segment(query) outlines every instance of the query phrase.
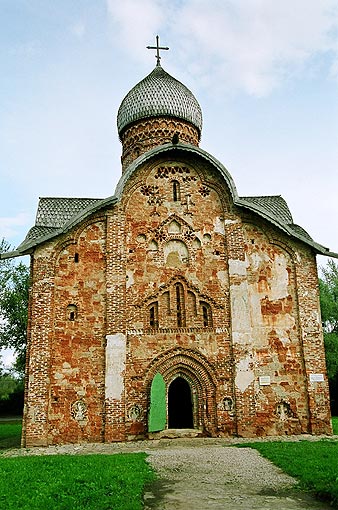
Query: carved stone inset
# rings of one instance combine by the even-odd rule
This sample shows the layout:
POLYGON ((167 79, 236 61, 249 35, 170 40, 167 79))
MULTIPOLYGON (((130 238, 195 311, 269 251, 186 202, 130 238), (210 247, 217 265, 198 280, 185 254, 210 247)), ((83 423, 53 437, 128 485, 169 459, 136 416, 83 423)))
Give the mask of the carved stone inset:
POLYGON ((156 205, 154 206, 161 205, 163 202, 163 196, 160 194, 159 187, 155 185, 143 185, 140 189, 141 193, 146 196, 148 197, 148 204, 151 205, 156 205))
POLYGON ((74 402, 73 402, 71 406, 71 414, 72 418, 79 422, 82 422, 87 420, 87 406, 83 400, 78 400, 74 402))
POLYGON ((284 401, 282 401, 278 403, 276 407, 276 413, 280 420, 283 421, 287 420, 288 418, 292 417, 293 413, 292 413, 290 404, 284 401))
POLYGON ((200 194, 204 197, 206 197, 206 196, 210 195, 210 190, 209 188, 205 186, 201 186, 198 190, 200 194))
POLYGON ((154 231, 154 236, 156 240, 160 241, 160 242, 165 240, 167 237, 167 235, 160 227, 154 231))
POLYGON ((170 177, 181 175, 182 179, 183 182, 196 181, 197 179, 196 175, 191 175, 191 172, 189 168, 184 166, 178 166, 174 165, 176 166, 163 166, 158 168, 156 173, 155 176, 156 179, 161 178, 159 179, 166 178, 172 178, 170 177))
POLYGON ((141 405, 136 404, 132 406, 131 406, 128 411, 128 416, 130 420, 134 421, 138 421, 142 418, 143 414, 143 409, 141 405))
POLYGON ((233 399, 230 397, 225 397, 221 403, 221 409, 225 411, 232 411, 233 409, 233 399))

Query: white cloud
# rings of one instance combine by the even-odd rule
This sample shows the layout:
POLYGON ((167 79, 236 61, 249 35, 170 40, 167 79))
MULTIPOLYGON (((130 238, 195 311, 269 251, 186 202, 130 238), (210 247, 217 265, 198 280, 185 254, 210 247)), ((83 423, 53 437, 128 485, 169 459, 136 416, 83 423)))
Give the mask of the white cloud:
POLYGON ((180 2, 165 2, 161 0, 150 0, 140 3, 136 0, 127 0, 123 3, 107 0, 109 12, 113 20, 115 29, 121 44, 137 58, 144 58, 144 43, 155 33, 165 36, 165 43, 175 47, 175 57, 203 83, 220 83, 222 88, 239 89, 258 96, 267 94, 284 80, 296 73, 313 57, 326 51, 330 55, 332 73, 336 73, 338 57, 338 5, 336 0, 285 0, 281 2, 273 2, 269 0, 217 0, 188 0, 180 2))
POLYGON ((73 24, 70 28, 71 33, 77 37, 77 38, 82 39, 84 36, 86 31, 86 27, 85 23, 81 20, 79 20, 79 21, 73 24))
POLYGON ((8 242, 13 237, 17 235, 18 231, 22 230, 22 227, 29 225, 32 221, 31 215, 23 212, 19 212, 16 216, 10 217, 0 217, 0 239, 5 238, 8 242))
POLYGON ((107 0, 107 7, 113 24, 114 34, 114 38, 119 41, 119 45, 131 53, 138 59, 145 60, 145 46, 152 43, 152 37, 157 34, 158 29, 163 26, 169 9, 168 2, 161 0, 144 0, 141 2, 138 0, 125 0, 121 3, 114 0, 107 0))
POLYGON ((10 51, 10 55, 14 58, 31 59, 35 57, 39 57, 42 53, 41 44, 36 41, 27 41, 25 42, 16 44, 10 51))

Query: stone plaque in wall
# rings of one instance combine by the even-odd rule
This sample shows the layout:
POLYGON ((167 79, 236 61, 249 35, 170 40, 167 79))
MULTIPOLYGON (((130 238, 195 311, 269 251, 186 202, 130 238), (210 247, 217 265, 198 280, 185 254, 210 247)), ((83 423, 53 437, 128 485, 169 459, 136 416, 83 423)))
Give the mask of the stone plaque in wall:
POLYGON ((310 374, 310 382, 324 382, 324 374, 320 373, 318 374, 310 374))
POLYGON ((271 384, 271 380, 270 376, 260 376, 259 379, 259 385, 262 386, 269 386, 271 384))

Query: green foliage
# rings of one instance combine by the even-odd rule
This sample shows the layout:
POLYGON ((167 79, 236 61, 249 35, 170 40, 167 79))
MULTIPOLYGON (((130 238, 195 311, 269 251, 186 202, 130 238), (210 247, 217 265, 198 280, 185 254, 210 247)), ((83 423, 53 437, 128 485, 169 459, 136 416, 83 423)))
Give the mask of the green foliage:
POLYGON ((325 440, 316 442, 305 441, 297 442, 281 442, 257 443, 240 445, 257 449, 262 455, 270 460, 288 474, 298 479, 301 486, 312 492, 319 498, 331 501, 334 505, 338 503, 338 442, 325 440))
POLYGON ((21 389, 23 390, 23 384, 21 380, 15 377, 10 373, 2 373, 1 375, 1 369, 0 371, 0 401, 3 400, 8 400, 10 397, 10 395, 17 391, 21 389))
POLYGON ((70 456, 40 456, 9 458, 0 458, 0 507, 9 510, 38 510, 50 508, 57 510, 67 510, 71 509, 82 510, 106 510, 110 509, 139 510, 143 508, 142 497, 145 484, 151 481, 154 477, 149 464, 145 461, 146 455, 142 453, 131 454, 70 456))
MULTIPOLYGON (((28 299, 29 285, 29 269, 24 263, 15 264, 12 259, 0 259, 0 348, 13 348, 17 356, 15 368, 19 373, 23 375, 25 363, 25 353, 27 337, 28 299)), ((0 253, 7 252, 11 249, 9 245, 4 239, 0 243, 0 253)))
POLYGON ((0 451, 3 450, 16 447, 20 447, 21 441, 21 436, 22 426, 21 421, 10 421, 2 422, 0 417, 0 451))
POLYGON ((332 333, 324 333, 324 339, 326 362, 327 368, 327 372, 329 380, 333 381, 337 378, 338 370, 338 333, 332 333))
POLYGON ((332 422, 333 434, 338 435, 338 417, 332 417, 332 422))
POLYGON ((320 280, 320 299, 322 318, 325 332, 329 333, 333 332, 338 334, 338 265, 331 259, 329 259, 327 267, 321 268, 323 276, 320 280))
POLYGON ((329 378, 331 390, 336 386, 338 375, 338 265, 331 259, 329 259, 327 267, 321 268, 323 277, 319 280, 320 292, 320 299, 321 311, 324 333, 324 339, 328 378, 329 378))

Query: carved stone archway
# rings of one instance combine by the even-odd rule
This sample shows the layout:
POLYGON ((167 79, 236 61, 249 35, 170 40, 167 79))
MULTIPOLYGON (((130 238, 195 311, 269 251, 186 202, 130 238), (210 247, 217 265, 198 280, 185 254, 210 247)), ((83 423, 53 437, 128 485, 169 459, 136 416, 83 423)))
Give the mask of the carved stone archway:
MULTIPOLYGON (((165 383, 167 390, 167 400, 169 386, 175 379, 180 378, 185 379, 191 390, 191 394, 193 413, 193 427, 214 436, 216 429, 216 379, 213 368, 203 355, 197 351, 177 348, 164 352, 152 361, 148 368, 145 384, 148 397, 148 410, 150 407, 150 390, 153 379, 157 373, 161 374, 165 383)), ((166 428, 168 428, 168 415, 167 417, 166 428)))

